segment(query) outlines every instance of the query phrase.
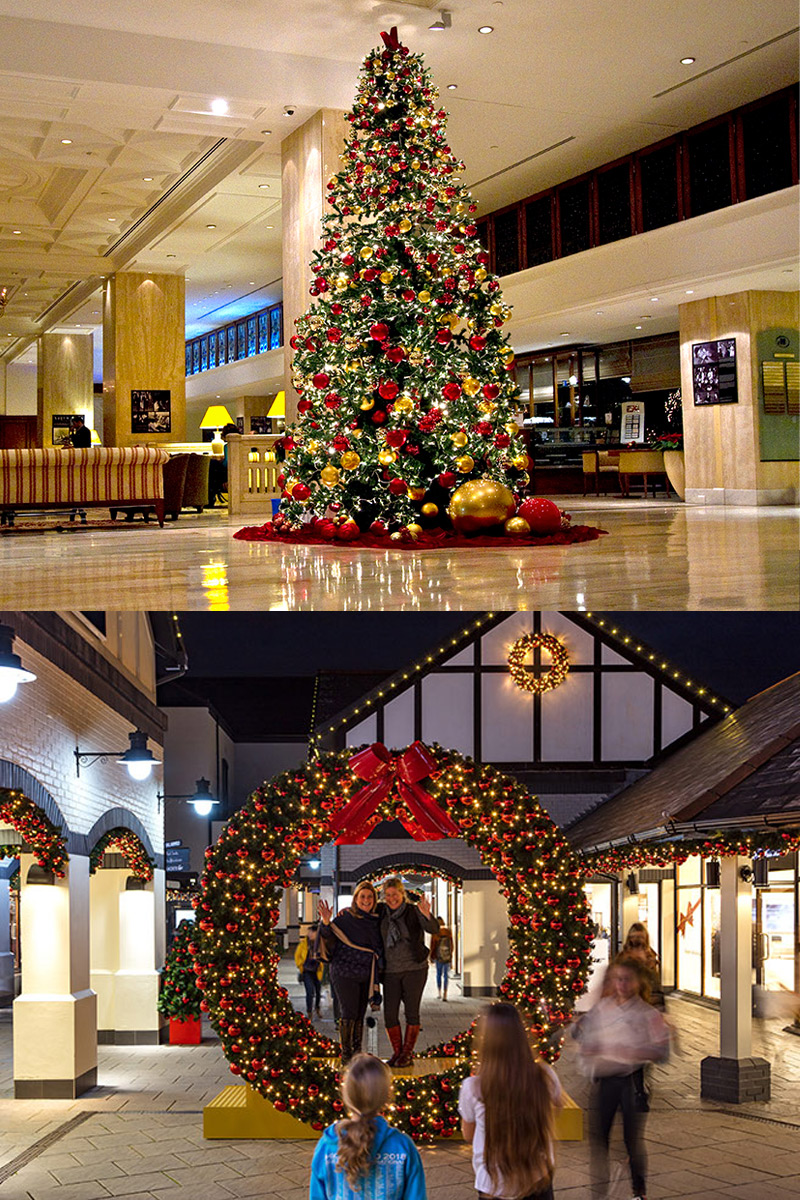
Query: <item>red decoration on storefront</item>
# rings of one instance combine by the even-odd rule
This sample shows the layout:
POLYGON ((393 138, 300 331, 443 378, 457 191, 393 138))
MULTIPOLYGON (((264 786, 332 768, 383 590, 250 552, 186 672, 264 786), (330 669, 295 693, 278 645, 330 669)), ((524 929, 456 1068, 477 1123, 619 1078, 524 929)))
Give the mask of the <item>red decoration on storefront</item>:
POLYGON ((355 755, 349 762, 350 769, 357 777, 369 782, 331 820, 330 825, 339 843, 358 844, 365 841, 379 819, 374 813, 396 784, 400 799, 409 812, 398 811, 398 818, 415 840, 420 841, 460 836, 458 828, 451 819, 433 800, 420 784, 436 767, 436 759, 421 742, 416 741, 400 755, 393 756, 382 743, 376 743, 355 755))

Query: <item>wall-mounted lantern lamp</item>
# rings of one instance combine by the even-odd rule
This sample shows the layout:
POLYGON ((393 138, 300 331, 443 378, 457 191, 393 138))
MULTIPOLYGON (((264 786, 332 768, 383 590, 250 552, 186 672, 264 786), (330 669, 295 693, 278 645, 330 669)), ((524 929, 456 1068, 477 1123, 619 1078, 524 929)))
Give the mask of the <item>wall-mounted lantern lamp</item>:
POLYGON ((125 751, 89 752, 81 751, 77 746, 74 752, 78 777, 82 765, 86 767, 100 760, 116 759, 121 764, 126 766, 130 775, 134 780, 143 781, 149 778, 152 769, 158 761, 147 746, 147 735, 138 729, 129 734, 130 747, 125 751))
POLYGON ((635 874, 632 871, 626 879, 626 886, 630 895, 639 895, 639 886, 637 878, 635 874))
POLYGON ((162 801, 169 800, 183 800, 192 805, 196 814, 201 817, 209 816, 212 812, 214 807, 220 803, 210 792, 210 780, 203 778, 196 781, 196 791, 190 795, 170 795, 158 793, 159 808, 162 801))
POLYGON ((36 675, 24 669, 20 657, 13 652, 13 644, 15 635, 13 627, 0 623, 0 704, 10 701, 16 693, 18 684, 35 681, 36 675))

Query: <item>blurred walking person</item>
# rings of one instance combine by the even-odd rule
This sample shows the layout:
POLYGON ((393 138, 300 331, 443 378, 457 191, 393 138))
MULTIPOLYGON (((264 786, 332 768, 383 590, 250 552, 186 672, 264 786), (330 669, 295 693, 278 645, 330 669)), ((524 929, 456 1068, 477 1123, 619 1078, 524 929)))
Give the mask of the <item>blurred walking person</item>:
POLYGON ((608 1196, 610 1134, 617 1111, 622 1113, 623 1135, 635 1200, 646 1200, 646 1159, 642 1135, 644 1116, 637 1098, 635 1074, 645 1063, 663 1060, 669 1051, 669 1028, 663 1016, 647 1002, 647 981, 641 964, 636 958, 620 956, 609 968, 606 992, 580 1021, 579 1046, 588 1063, 594 1083, 590 1115, 592 1194, 597 1198, 608 1196))
POLYGON ((446 1002, 447 998, 450 966, 453 958, 453 935, 451 930, 444 922, 443 917, 438 917, 439 930, 432 935, 430 950, 430 961, 436 966, 436 977, 438 998, 446 1002))
POLYGON ((476 1072, 462 1083, 459 1104, 464 1140, 472 1144, 472 1161, 478 1200, 553 1200, 552 1182, 555 1164, 553 1138, 553 1106, 561 1104, 561 1086, 552 1068, 534 1058, 522 1017, 512 1004, 497 1002, 484 1009, 478 1023, 476 1072))

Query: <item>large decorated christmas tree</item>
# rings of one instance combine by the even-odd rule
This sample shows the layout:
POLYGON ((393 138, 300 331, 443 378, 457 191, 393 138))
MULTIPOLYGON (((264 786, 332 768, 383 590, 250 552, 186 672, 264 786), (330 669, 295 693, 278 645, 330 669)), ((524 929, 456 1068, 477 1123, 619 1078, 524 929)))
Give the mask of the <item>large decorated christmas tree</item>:
POLYGON ((313 260, 313 308, 299 319, 294 337, 293 383, 300 395, 299 420, 286 437, 279 526, 296 527, 313 517, 323 534, 354 537, 367 528, 375 534, 449 524, 446 513, 454 489, 469 481, 484 480, 501 507, 528 483, 527 459, 514 418, 518 404, 513 351, 501 329, 510 315, 476 232, 475 205, 460 181, 462 167, 446 141, 446 116, 421 55, 411 54, 392 31, 364 60, 354 106, 348 117, 353 132, 343 154, 344 169, 328 184, 330 211, 324 216, 322 243, 313 260))

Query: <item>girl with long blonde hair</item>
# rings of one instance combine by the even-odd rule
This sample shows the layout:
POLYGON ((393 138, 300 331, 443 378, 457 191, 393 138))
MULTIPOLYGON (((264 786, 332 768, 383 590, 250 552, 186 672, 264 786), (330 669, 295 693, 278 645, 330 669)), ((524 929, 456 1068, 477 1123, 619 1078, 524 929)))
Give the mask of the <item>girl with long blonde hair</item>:
POLYGON ((315 1151, 311 1166, 310 1200, 366 1200, 375 1196, 385 1200, 426 1200, 425 1179, 418 1151, 407 1135, 391 1127, 380 1114, 391 1099, 392 1080, 389 1068, 379 1059, 371 1055, 359 1053, 353 1057, 342 1079, 341 1094, 349 1116, 326 1129, 315 1151))
POLYGON ((561 1101, 561 1086, 551 1068, 534 1057, 522 1018, 514 1005, 500 1002, 486 1007, 479 1018, 476 1072, 462 1083, 459 1102, 464 1139, 472 1143, 476 1190, 481 1200, 551 1200, 554 1169, 553 1126, 553 1106, 561 1101))

